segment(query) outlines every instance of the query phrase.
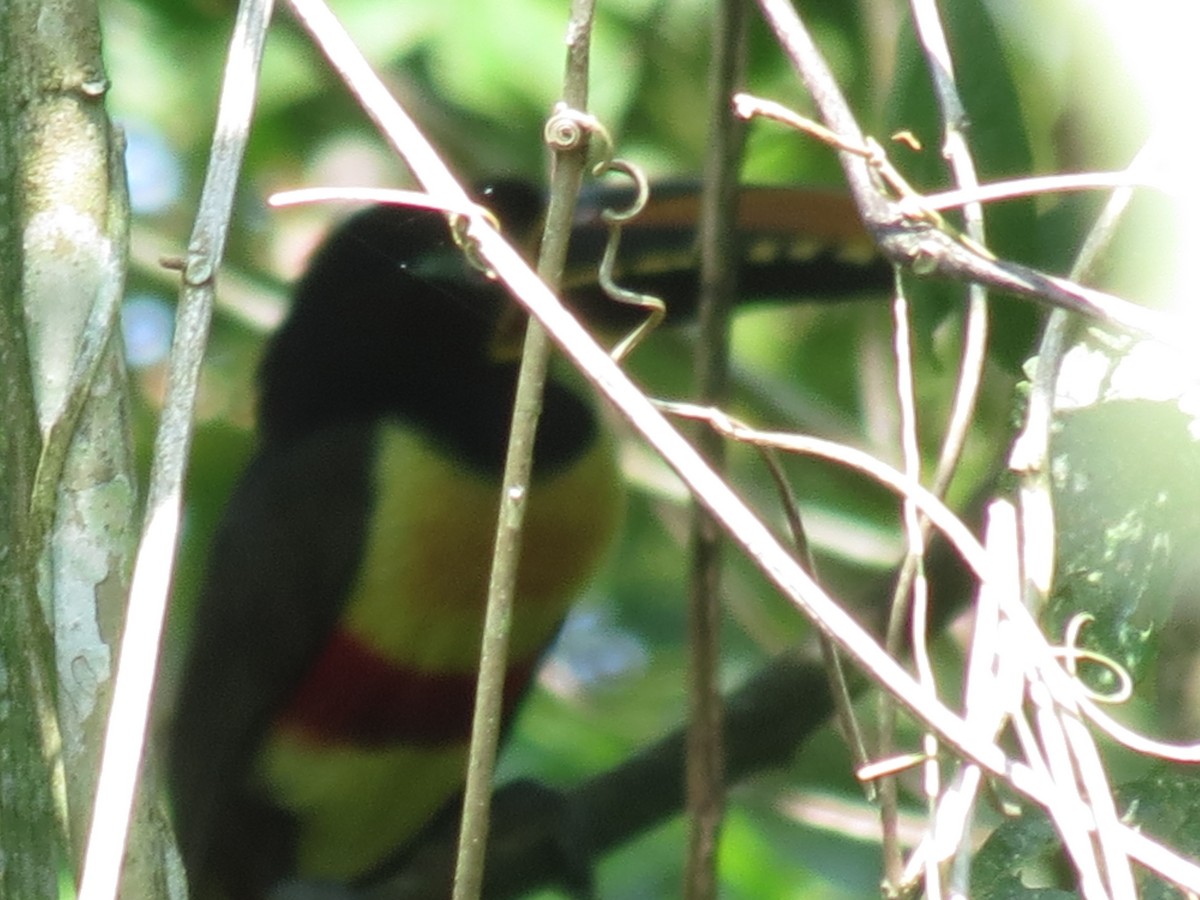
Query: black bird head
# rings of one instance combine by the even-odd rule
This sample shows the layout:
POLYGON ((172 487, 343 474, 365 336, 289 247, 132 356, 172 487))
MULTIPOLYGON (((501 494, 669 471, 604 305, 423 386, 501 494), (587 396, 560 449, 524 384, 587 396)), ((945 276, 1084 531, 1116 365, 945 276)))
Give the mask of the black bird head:
MULTIPOLYGON (((334 423, 395 414, 425 423, 431 416, 444 425, 449 409, 481 402, 480 391, 496 383, 497 370, 511 367, 488 350, 512 301, 505 288, 470 263, 454 238, 444 213, 403 206, 375 206, 356 214, 340 226, 317 252, 295 290, 291 313, 274 339, 260 369, 259 424, 265 441, 286 441, 334 423)), ((503 181, 479 191, 479 201, 493 211, 512 241, 525 246, 541 218, 543 195, 523 182, 503 181)))
MULTIPOLYGON (((496 350, 514 344, 514 301, 504 287, 472 264, 454 238, 445 213, 400 206, 376 206, 354 215, 338 228, 317 252, 295 290, 291 313, 272 341, 259 373, 259 430, 265 445, 291 442, 334 425, 394 417, 415 425, 466 463, 487 471, 498 471, 503 462, 517 371, 516 354, 496 350)), ((555 425, 538 433, 537 452, 545 470, 566 463, 591 440, 596 425, 585 401, 561 385, 550 383, 545 394, 543 417, 555 425)), ((521 181, 498 181, 478 192, 478 200, 495 214, 510 239, 519 246, 531 246, 543 214, 543 195, 521 181)))

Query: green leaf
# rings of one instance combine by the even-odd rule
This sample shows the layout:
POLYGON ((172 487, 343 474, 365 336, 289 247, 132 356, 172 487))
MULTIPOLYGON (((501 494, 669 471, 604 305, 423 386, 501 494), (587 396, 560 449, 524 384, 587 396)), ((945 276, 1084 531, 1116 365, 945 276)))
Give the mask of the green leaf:
MULTIPOLYGON (((1173 607, 1172 583, 1183 560, 1190 556, 1200 533, 1200 446, 1189 431, 1191 420, 1175 403, 1122 399, 1062 414, 1051 446, 1058 545, 1056 587, 1043 619, 1052 640, 1062 634, 1067 622, 1078 613, 1089 613, 1096 618, 1083 632, 1083 644, 1112 658, 1136 676, 1153 660, 1154 639, 1173 607)), ((1081 672, 1100 690, 1112 689, 1112 673, 1086 666, 1081 672)))
POLYGON ((973 860, 971 872, 971 895, 978 900, 1074 900, 1076 893, 1062 888, 1071 881, 1071 876, 1052 823, 1040 810, 1026 812, 1021 818, 1005 822, 991 834, 973 860))

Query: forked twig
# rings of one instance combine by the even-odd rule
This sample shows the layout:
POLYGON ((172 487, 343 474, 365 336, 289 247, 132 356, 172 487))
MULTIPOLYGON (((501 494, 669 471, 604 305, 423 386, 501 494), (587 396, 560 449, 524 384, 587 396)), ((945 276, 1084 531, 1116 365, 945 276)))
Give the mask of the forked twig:
MULTIPOLYGON (((1159 340, 1171 346, 1192 345, 1196 335, 1179 317, 1135 305, 1119 297, 1009 261, 996 258, 956 236, 928 223, 910 219, 897 201, 879 190, 877 168, 860 154, 841 149, 838 155, 865 224, 884 256, 922 276, 938 276, 983 284, 988 287, 1086 315, 1107 325, 1159 340)), ((786 0, 758 0, 761 9, 819 109, 826 128, 851 147, 864 147, 869 145, 836 82, 791 3, 786 0)))

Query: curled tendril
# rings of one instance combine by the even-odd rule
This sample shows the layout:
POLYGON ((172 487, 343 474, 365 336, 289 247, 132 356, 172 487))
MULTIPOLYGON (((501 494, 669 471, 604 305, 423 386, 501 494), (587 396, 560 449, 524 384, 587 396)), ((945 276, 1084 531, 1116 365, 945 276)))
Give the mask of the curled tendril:
POLYGON ((470 233, 473 217, 483 217, 496 231, 501 231, 502 227, 495 213, 486 207, 477 204, 470 214, 454 213, 449 217, 449 225, 453 241, 463 254, 470 265, 481 272, 489 279, 495 279, 496 273, 480 253, 478 240, 470 233))
POLYGON ((567 152, 577 149, 594 136, 599 142, 599 148, 594 150, 602 162, 606 163, 612 159, 614 146, 610 134, 598 118, 588 113, 572 108, 561 101, 555 105, 554 110, 544 127, 543 138, 546 144, 555 152, 567 152))
POLYGON ((589 148, 597 159, 592 171, 596 178, 613 171, 629 177, 635 185, 635 198, 625 210, 604 209, 601 215, 608 227, 608 236, 598 275, 601 288, 614 301, 638 307, 647 311, 647 318, 610 351, 611 358, 619 362, 633 350, 664 318, 666 310, 661 298, 624 289, 615 283, 614 275, 622 225, 640 214, 649 199, 649 184, 643 170, 631 162, 614 157, 614 147, 610 133, 595 116, 572 108, 560 101, 545 124, 543 135, 548 146, 557 152, 571 151, 580 147, 593 136, 598 144, 589 148))
POLYGON ((627 208, 623 210, 609 208, 602 211, 602 217, 607 223, 614 224, 624 223, 634 218, 644 210, 649 198, 649 183, 644 171, 637 165, 621 158, 611 158, 600 162, 594 167, 593 175, 600 176, 613 172, 618 172, 627 176, 634 182, 635 192, 634 198, 627 208))
POLYGON ((1083 628, 1096 619, 1092 614, 1084 612, 1076 615, 1068 622, 1065 631, 1063 647, 1054 648, 1055 655, 1063 659, 1067 671, 1089 698, 1096 703, 1115 704, 1127 702, 1133 695, 1133 679, 1127 670, 1116 661, 1102 653, 1080 647, 1078 641, 1083 628), (1117 687, 1109 693, 1097 692, 1089 687, 1079 678, 1077 665, 1078 661, 1085 661, 1108 670, 1117 680, 1117 687))
POLYGON ((644 209, 649 197, 649 186, 644 171, 639 167, 623 159, 613 159, 597 165, 594 171, 598 175, 613 171, 624 174, 633 180, 636 193, 632 202, 625 210, 605 209, 601 215, 609 227, 608 236, 598 275, 601 288, 614 301, 641 308, 647 312, 647 318, 615 346, 609 353, 616 363, 622 361, 665 317, 667 307, 659 297, 622 288, 615 282, 614 273, 621 234, 622 225, 637 216, 644 209))

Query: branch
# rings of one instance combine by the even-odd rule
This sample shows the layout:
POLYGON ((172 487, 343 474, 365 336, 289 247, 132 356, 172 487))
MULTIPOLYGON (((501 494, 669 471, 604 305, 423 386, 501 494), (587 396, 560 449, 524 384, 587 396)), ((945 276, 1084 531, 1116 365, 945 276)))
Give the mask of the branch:
MULTIPOLYGON (((719 0, 712 15, 711 54, 708 111, 709 152, 706 157, 699 229, 700 285, 698 304, 698 338, 694 365, 697 398, 703 403, 722 403, 729 373, 730 312, 736 288, 737 258, 727 250, 736 244, 738 178, 745 128, 731 113, 728 100, 745 76, 747 6, 742 0, 719 0)), ((722 549, 723 541, 719 528, 697 503, 690 508, 689 537, 690 560, 687 621, 689 657, 686 688, 689 700, 686 777, 688 834, 683 893, 690 900, 701 900, 717 896, 717 846, 724 805, 724 712, 719 683, 722 549)), ((719 470, 724 465, 724 445, 719 435, 703 431, 695 436, 698 445, 719 470)))
MULTIPOLYGON (((979 284, 969 285, 959 372, 951 411, 932 484, 932 492, 939 497, 945 494, 956 470, 974 414, 986 358, 988 331, 987 293, 979 284)), ((924 48, 944 126, 943 155, 949 163, 958 186, 969 191, 978 187, 977 173, 965 137, 966 113, 955 82, 954 66, 936 6, 931 0, 912 0, 911 7, 918 36, 924 48)), ((898 650, 903 622, 912 621, 911 638, 922 679, 930 689, 936 689, 925 651, 928 636, 924 628, 927 598, 922 552, 929 533, 928 521, 918 516, 912 502, 905 501, 905 529, 909 547, 893 594, 886 646, 894 653, 898 650)), ((902 280, 898 278, 896 297, 896 339, 902 418, 909 426, 903 429, 903 442, 909 473, 919 477, 920 468, 907 312, 902 280)), ((880 788, 886 879, 895 890, 903 875, 898 836, 899 805, 897 780, 885 779, 880 788)), ((885 757, 894 752, 895 705, 881 699, 879 753, 885 757)), ((981 204, 975 200, 964 207, 967 235, 975 246, 987 246, 981 204)), ((936 744, 927 735, 926 746, 928 772, 927 785, 938 778, 936 744)), ((926 888, 934 895, 941 894, 940 873, 932 864, 926 871, 926 888)), ((932 808, 935 796, 926 797, 932 808)))
POLYGON ((849 185, 867 227, 885 257, 921 276, 935 276, 975 283, 1085 315, 1108 324, 1176 346, 1191 346, 1195 336, 1177 317, 1135 305, 1120 298, 1013 262, 1001 260, 945 231, 927 219, 909 216, 910 207, 883 192, 876 168, 882 152, 864 136, 836 82, 791 3, 786 0, 758 0, 762 11, 814 100, 826 125, 842 143, 838 154, 849 185))
MULTIPOLYGON (((551 351, 546 334, 535 320, 527 325, 513 406, 513 415, 504 468, 498 521, 490 576, 469 749, 469 759, 453 891, 454 900, 469 900, 480 896, 484 876, 489 814, 497 748, 500 741, 509 632, 515 595, 524 517, 528 504, 535 438, 551 351)), ((562 145, 550 142, 555 153, 550 196, 538 264, 539 275, 556 290, 563 276, 574 213, 587 156, 587 135, 583 133, 580 140, 562 145)), ((568 51, 562 103, 571 110, 587 110, 588 66, 594 7, 593 0, 572 0, 567 32, 568 51)))
POLYGON ((52 896, 59 867, 74 865, 82 851, 112 670, 108 622, 120 620, 134 536, 121 526, 133 516, 136 503, 126 384, 119 343, 112 341, 124 280, 128 220, 121 140, 111 127, 102 101, 109 86, 102 67, 96 4, 78 0, 50 4, 20 1, 4 5, 0 18, 0 144, 0 358, 4 359, 0 468, 4 472, 0 572, 0 674, 6 700, 0 751, 7 777, 0 819, 6 862, 0 875, 0 892, 7 896, 52 896))
POLYGON ((56 887, 52 860, 63 859, 67 838, 51 788, 53 775, 49 737, 40 723, 55 723, 53 642, 38 593, 37 551, 30 537, 29 504, 41 442, 38 429, 26 321, 22 298, 23 236, 17 186, 21 128, 20 99, 26 95, 28 71, 12 47, 28 31, 20 26, 22 19, 32 22, 32 5, 5 11, 0 19, 0 354, 5 374, 0 380, 0 547, 0 596, 0 678, 5 683, 6 708, 0 721, 0 753, 5 761, 5 788, 0 794, 0 841, 4 846, 5 864, 0 873, 0 891, 6 896, 52 897, 56 887))

